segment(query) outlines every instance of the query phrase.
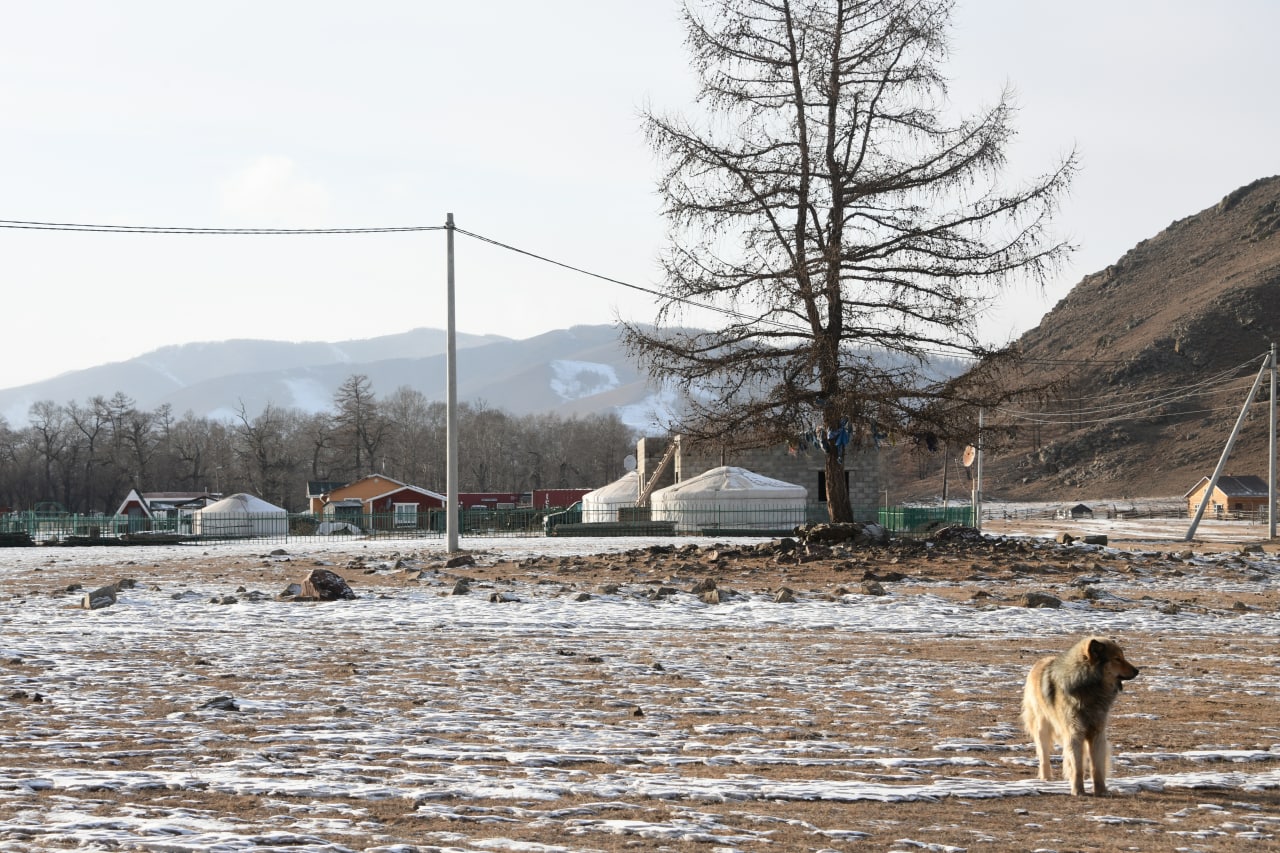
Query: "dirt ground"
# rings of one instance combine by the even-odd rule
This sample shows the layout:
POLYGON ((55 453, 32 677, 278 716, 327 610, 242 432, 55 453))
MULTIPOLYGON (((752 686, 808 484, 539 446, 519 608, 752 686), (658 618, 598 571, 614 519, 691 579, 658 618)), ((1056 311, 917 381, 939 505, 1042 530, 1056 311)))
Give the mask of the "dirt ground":
MULTIPOLYGON (((1280 849, 1280 731, 1278 655, 1274 633, 1198 635, 1134 631, 1119 639, 1143 674, 1119 697, 1113 722, 1115 795, 1077 798, 1028 786, 1025 795, 982 796, 982 785, 903 803, 839 797, 724 799, 620 796, 605 805, 593 797, 566 795, 549 804, 496 793, 435 810, 394 798, 321 804, 335 813, 355 810, 361 832, 335 824, 322 836, 337 849, 368 849, 371 825, 384 850, 797 850, 1203 850, 1280 849), (1222 755, 1254 755, 1237 769, 1257 776, 1259 785, 1164 786, 1140 781, 1158 774, 1230 773, 1236 760, 1222 755), (701 827, 680 837, 644 830, 655 825, 701 827)), ((780 667, 816 678, 850 663, 877 671, 878 691, 841 688, 739 703, 717 716, 724 730, 692 739, 677 773, 684 779, 793 783, 807 779, 928 785, 931 775, 857 763, 836 749, 830 759, 806 765, 716 761, 726 747, 742 752, 743 731, 774 741, 888 746, 894 755, 919 758, 994 736, 1005 752, 982 753, 962 776, 973 783, 1034 780, 1033 754, 1016 728, 1021 675, 1038 656, 1062 650, 1064 640, 904 633, 834 635, 781 629, 767 640, 778 659, 743 661, 765 638, 728 627, 713 636, 665 637, 666 648, 584 647, 567 638, 546 656, 572 661, 584 704, 596 712, 617 706, 590 697, 613 697, 668 731, 692 732, 707 721, 694 704, 673 705, 660 698, 667 689, 699 690, 663 660, 698 658, 711 676, 742 667, 780 667), (955 679, 910 689, 918 694, 915 717, 888 710, 896 674, 926 665, 955 679), (611 655, 645 667, 620 687, 598 664, 611 655), (974 673, 1002 675, 990 684, 974 673)), ((1274 567, 1244 556, 1192 565, 1187 552, 1234 551, 1236 544, 1188 545, 1130 542, 1119 552, 956 540, 939 544, 905 543, 831 555, 758 553, 735 545, 659 549, 615 555, 502 559, 478 549, 475 565, 447 569, 440 554, 403 552, 377 564, 363 556, 325 561, 359 592, 389 596, 431 587, 443 596, 460 579, 480 592, 539 589, 559 595, 596 595, 613 585, 690 590, 696 587, 837 599, 877 583, 892 597, 937 596, 971 609, 976 625, 992 607, 1015 607, 1028 591, 1087 600, 1092 579, 1122 593, 1093 600, 1093 607, 1220 615, 1277 613, 1274 567), (1126 577, 1175 579, 1158 593, 1122 594, 1126 577), (1191 572, 1198 582, 1178 585, 1191 572)), ((22 816, 75 805, 102 818, 179 801, 182 808, 272 825, 293 810, 316 807, 314 799, 194 790, 157 794, 143 805, 127 794, 100 790, 38 790, 16 794, 15 777, 48 769, 49 752, 31 747, 30 717, 31 693, 8 688, 0 699, 0 737, 8 768, 0 788, 0 851, 71 848, 17 829, 22 816)), ((267 557, 222 556, 213 551, 179 567, 141 558, 119 571, 167 588, 189 584, 277 592, 281 568, 267 557)), ((402 684, 401 699, 380 705, 379 714, 407 713, 429 699, 418 685, 415 662, 352 626, 337 655, 327 655, 321 692, 328 697, 339 685, 359 694, 367 655, 382 647, 378 677, 402 684)), ((39 600, 86 580, 83 569, 54 562, 14 571, 4 578, 4 598, 39 600)), ((224 759, 231 762, 267 731, 250 717, 229 716, 220 726, 224 759)), ((441 659, 480 654, 476 638, 438 638, 441 659)), ((37 673, 29 662, 10 658, 0 670, 7 687, 37 673)), ((487 678, 512 681, 512 693, 533 707, 544 699, 519 689, 520 673, 493 667, 487 678)), ((473 672, 437 673, 436 696, 473 672)), ((190 653, 174 646, 172 667, 201 669, 190 653)), ((597 777, 615 769, 586 762, 571 771, 597 777)), ((101 650, 105 668, 120 663, 121 650, 101 650)), ((154 765, 144 752, 127 759, 141 770, 154 765)), ((478 730, 465 736, 482 746, 487 736, 478 730)), ((287 758, 305 767, 306 749, 287 758)), ((170 708, 140 709, 161 719, 170 708)), ((309 566, 291 567, 297 581, 309 566)))

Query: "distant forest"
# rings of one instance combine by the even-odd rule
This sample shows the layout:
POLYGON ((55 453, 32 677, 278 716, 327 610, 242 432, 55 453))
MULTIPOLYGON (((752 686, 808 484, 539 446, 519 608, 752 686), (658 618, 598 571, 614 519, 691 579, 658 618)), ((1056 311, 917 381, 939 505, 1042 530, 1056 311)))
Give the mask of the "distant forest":
MULTIPOLYGON (((249 492, 294 512, 305 509, 307 480, 350 481, 374 472, 442 493, 446 492, 446 407, 405 386, 378 398, 367 377, 356 373, 342 383, 330 411, 314 414, 269 405, 256 415, 241 410, 233 420, 218 420, 187 413, 177 418, 166 404, 152 411, 139 410, 125 393, 62 404, 44 400, 30 407, 27 426, 13 426, 0 417, 0 505, 20 510, 55 501, 70 513, 113 513, 132 487, 142 492, 249 492)), ((623 459, 635 450, 636 433, 612 413, 569 418, 548 414, 515 416, 477 401, 459 404, 459 491, 527 491, 537 488, 600 487, 624 474, 623 459)))

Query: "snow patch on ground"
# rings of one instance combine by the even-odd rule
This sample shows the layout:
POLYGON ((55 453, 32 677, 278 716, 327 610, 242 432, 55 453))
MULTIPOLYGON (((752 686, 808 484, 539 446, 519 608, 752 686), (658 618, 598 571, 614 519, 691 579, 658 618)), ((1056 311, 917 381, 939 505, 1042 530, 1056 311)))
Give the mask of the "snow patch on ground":
MULTIPOLYGON (((803 802, 987 800, 1066 792, 1065 782, 1032 779, 1029 747, 994 697, 975 692, 967 701, 989 705, 995 726, 970 738, 936 736, 932 751, 907 752, 858 730, 876 726, 932 727, 941 685, 954 684, 959 664, 945 656, 885 657, 879 652, 905 635, 937 641, 1026 638, 1029 644, 1085 633, 1280 639, 1280 621, 1273 612, 1162 612, 1152 607, 1102 611, 1081 600, 1055 610, 961 604, 938 595, 805 597, 786 605, 759 591, 713 606, 684 591, 656 601, 623 589, 579 600, 554 584, 479 582, 471 595, 447 595, 447 578, 325 605, 247 599, 220 605, 214 599, 237 594, 229 582, 199 570, 206 553, 280 567, 324 565, 355 553, 441 552, 442 541, 296 542, 270 560, 263 545, 3 549, 0 560, 0 697, 40 692, 40 702, 7 701, 1 749, 24 760, 0 767, 0 852, 62 848, 188 851, 408 851, 384 835, 366 807, 393 800, 407 813, 450 820, 457 830, 415 849, 585 850, 592 835, 624 836, 643 844, 701 842, 727 849, 764 849, 770 829, 732 829, 696 804, 803 802), (12 579, 54 566, 78 568, 87 582, 132 574, 140 582, 102 611, 75 610, 73 601, 18 587, 12 579), (565 847, 471 836, 472 826, 535 823, 559 827, 565 847), (274 815, 255 823, 197 805, 208 795, 250 796, 274 815), (836 716, 849 737, 810 739, 796 735, 814 707, 836 716), (636 802, 671 804, 652 820, 618 819, 615 810, 636 802), (771 707, 780 722, 739 723, 739 719, 771 707), (840 655, 858 637, 874 638, 857 657, 840 655), (235 699, 235 711, 207 706, 218 695, 235 699), (499 586, 516 600, 495 605, 489 595, 499 586), (765 778, 761 767, 792 769, 784 778, 765 778), (849 703, 853 695, 873 698, 874 706, 849 703)), ((1112 788, 1121 794, 1178 789, 1280 791, 1280 748, 1203 747, 1185 750, 1116 750, 1112 788)), ((649 539, 463 539, 463 547, 490 558, 589 555, 653 545, 649 539)), ((1191 571, 1105 579, 1096 586, 1124 582, 1124 595, 1229 583, 1191 571)), ((1142 689, 1223 689, 1211 671, 1163 672, 1144 670, 1142 689)), ((1017 684, 1022 666, 978 660, 965 664, 966 677, 978 684, 1017 684)), ((1280 556, 1255 557, 1253 590, 1280 594, 1280 556)), ((1278 690, 1275 671, 1263 667, 1230 690, 1278 690)), ((1276 826, 1253 820, 1231 830, 1269 841, 1276 826)), ((832 841, 857 842, 857 826, 817 830, 832 841)), ((901 847, 951 849, 903 838, 901 847)), ((676 546, 705 539, 662 539, 676 546)))

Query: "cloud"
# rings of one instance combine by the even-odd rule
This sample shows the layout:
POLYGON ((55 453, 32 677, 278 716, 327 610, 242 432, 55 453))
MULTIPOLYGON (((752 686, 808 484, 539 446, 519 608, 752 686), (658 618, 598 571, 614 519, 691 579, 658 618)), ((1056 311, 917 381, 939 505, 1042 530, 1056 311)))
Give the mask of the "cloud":
POLYGON ((295 163, 289 158, 277 156, 262 156, 223 181, 220 188, 221 207, 224 213, 236 219, 258 224, 300 228, 314 227, 328 220, 331 205, 329 192, 323 185, 300 174, 295 163))

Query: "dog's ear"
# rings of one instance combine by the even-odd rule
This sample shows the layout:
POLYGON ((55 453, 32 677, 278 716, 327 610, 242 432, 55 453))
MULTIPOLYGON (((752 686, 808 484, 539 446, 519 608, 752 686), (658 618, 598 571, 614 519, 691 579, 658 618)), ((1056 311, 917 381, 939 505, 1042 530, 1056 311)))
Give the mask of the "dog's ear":
POLYGON ((1090 639, 1086 647, 1086 658, 1091 662, 1097 664, 1104 662, 1107 658, 1107 645, 1102 641, 1094 638, 1090 639))

